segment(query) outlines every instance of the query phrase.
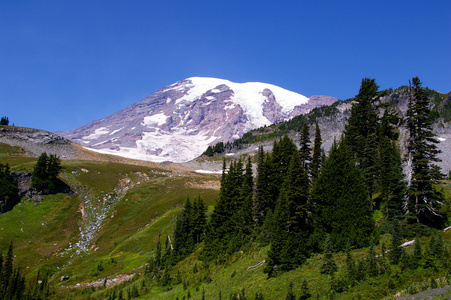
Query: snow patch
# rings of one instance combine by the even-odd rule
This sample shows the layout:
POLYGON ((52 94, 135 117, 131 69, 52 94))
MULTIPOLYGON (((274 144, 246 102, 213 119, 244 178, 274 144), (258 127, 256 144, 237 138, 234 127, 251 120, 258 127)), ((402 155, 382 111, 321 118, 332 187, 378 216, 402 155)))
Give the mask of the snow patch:
POLYGON ((168 117, 164 113, 161 113, 150 116, 148 116, 144 117, 142 124, 142 125, 150 127, 159 126, 165 124, 168 117))
POLYGON ((113 131, 108 135, 112 135, 118 132, 124 128, 124 127, 121 128, 113 131))
POLYGON ((82 139, 87 140, 91 140, 96 139, 104 135, 109 133, 109 129, 105 127, 101 127, 97 129, 93 133, 87 136, 82 138, 82 139))
POLYGON ((216 171, 204 170, 198 169, 200 170, 195 170, 196 173, 207 174, 222 174, 222 171, 216 171))

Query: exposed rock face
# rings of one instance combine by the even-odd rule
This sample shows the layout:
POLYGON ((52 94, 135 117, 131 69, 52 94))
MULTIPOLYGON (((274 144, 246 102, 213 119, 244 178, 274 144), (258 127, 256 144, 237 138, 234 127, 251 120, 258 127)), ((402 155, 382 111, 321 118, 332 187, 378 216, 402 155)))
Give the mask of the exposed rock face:
POLYGON ((316 106, 333 104, 337 99, 332 97, 316 96, 309 98, 273 85, 258 83, 247 83, 239 84, 219 79, 194 77, 173 84, 160 90, 141 101, 105 118, 73 130, 61 133, 65 137, 80 144, 101 152, 114 154, 126 157, 156 161, 170 161, 181 162, 193 159, 201 154, 207 146, 220 142, 232 141, 252 129, 286 120, 298 114, 308 112, 316 106))
POLYGON ((67 159, 76 158, 76 148, 81 148, 75 145, 68 140, 57 134, 37 129, 19 127, 9 126, 0 127, 0 142, 14 146, 20 147, 28 157, 39 157, 44 152, 56 155, 63 159, 67 159))

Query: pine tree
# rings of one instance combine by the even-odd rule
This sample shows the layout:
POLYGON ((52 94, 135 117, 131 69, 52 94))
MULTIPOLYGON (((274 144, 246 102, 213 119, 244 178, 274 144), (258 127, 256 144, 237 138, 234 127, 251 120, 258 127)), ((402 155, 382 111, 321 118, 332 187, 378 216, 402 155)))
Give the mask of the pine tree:
POLYGON ((415 239, 414 248, 412 259, 412 268, 414 269, 418 268, 421 264, 422 258, 423 257, 421 244, 419 239, 418 237, 415 239))
POLYGON ((314 180, 318 177, 320 168, 321 167, 322 157, 322 153, 321 149, 322 141, 320 129, 318 125, 318 123, 316 123, 315 130, 315 135, 313 151, 311 167, 311 176, 313 180, 314 180))
POLYGON ((290 270, 302 264, 308 256, 309 249, 306 247, 311 231, 310 218, 309 216, 310 212, 308 199, 309 195, 309 182, 307 173, 302 166, 299 153, 295 152, 292 156, 283 189, 277 204, 275 212, 275 227, 270 251, 268 252, 269 260, 267 265, 269 269, 277 266, 281 270, 290 270))
POLYGON ((311 295, 309 291, 308 284, 306 279, 305 278, 302 282, 301 287, 301 294, 299 298, 299 300, 305 300, 311 297, 311 295))
POLYGON ((351 246, 363 247, 368 246, 374 231, 374 222, 371 215, 371 209, 367 194, 365 183, 361 171, 357 168, 347 145, 342 142, 339 143, 335 142, 331 148, 329 156, 324 163, 321 169, 320 175, 314 183, 311 194, 312 203, 314 203, 315 231, 312 242, 315 245, 319 244, 326 234, 330 234, 333 242, 337 250, 344 250, 348 241, 351 246))
POLYGON ((357 159, 359 167, 362 171, 366 183, 369 199, 371 199, 373 193, 377 175, 376 161, 377 155, 376 151, 377 147, 377 130, 379 122, 379 118, 377 112, 378 90, 379 86, 376 84, 375 79, 363 78, 360 89, 358 94, 355 98, 356 103, 354 103, 351 109, 351 115, 345 128, 344 138, 346 143, 350 148, 353 154, 357 159))
POLYGON ((10 169, 8 164, 4 165, 0 163, 0 214, 13 208, 17 201, 19 200, 17 194, 18 191, 17 184, 14 179, 11 175, 10 169))
POLYGON ((288 291, 286 296, 285 299, 288 300, 296 300, 296 297, 293 291, 293 282, 290 282, 288 287, 288 291))
POLYGON ((322 265, 321 266, 320 270, 322 274, 333 275, 337 270, 337 266, 333 259, 333 246, 332 241, 330 235, 327 235, 327 237, 324 246, 324 261, 322 265))
POLYGON ((40 155, 37 162, 34 167, 32 179, 32 187, 40 191, 50 190, 54 190, 58 187, 59 181, 57 177, 62 168, 60 159, 56 155, 52 155, 48 156, 45 152, 40 155))
POLYGON ((270 197, 268 177, 268 164, 265 153, 262 146, 260 146, 258 151, 257 158, 257 174, 256 183, 255 196, 253 206, 253 214, 256 226, 261 226, 263 223, 265 217, 270 206, 269 201, 270 201, 270 197))
POLYGON ((269 209, 274 210, 278 199, 280 195, 281 189, 285 181, 285 179, 293 153, 298 152, 296 146, 293 142, 288 136, 284 136, 279 142, 274 142, 273 150, 271 155, 271 159, 268 170, 268 177, 270 200, 268 201, 269 209))
POLYGON ((311 169, 311 163, 312 159, 311 154, 310 140, 309 127, 306 121, 303 125, 302 131, 301 132, 300 147, 299 151, 302 165, 303 168, 308 171, 311 169))
POLYGON ((402 241, 401 239, 401 235, 399 225, 399 221, 395 219, 393 223, 393 231, 392 233, 390 246, 389 259, 391 264, 398 264, 401 256, 402 250, 400 246, 402 241))
POLYGON ((9 285, 9 282, 13 274, 13 256, 14 258, 13 251, 13 243, 11 239, 10 243, 6 257, 4 261, 2 269, 1 278, 2 281, 0 286, 3 288, 3 293, 6 293, 9 285))
POLYGON ((370 277, 374 277, 378 275, 378 270, 377 266, 376 253, 374 248, 374 244, 371 240, 371 242, 368 255, 367 256, 367 270, 368 274, 370 277))
POLYGON ((412 78, 412 91, 407 114, 407 122, 409 131, 408 150, 408 160, 411 167, 411 176, 408 180, 409 184, 408 190, 409 198, 409 211, 416 217, 416 221, 432 226, 440 227, 444 221, 444 217, 440 212, 440 204, 443 200, 443 195, 434 189, 434 184, 441 178, 440 169, 432 163, 440 161, 436 156, 440 151, 436 146, 439 142, 432 130, 432 120, 430 116, 428 93, 421 85, 422 83, 418 77, 412 78))
POLYGON ((351 253, 350 243, 347 243, 346 250, 346 276, 348 284, 352 286, 355 284, 356 279, 356 275, 357 267, 354 259, 351 253))

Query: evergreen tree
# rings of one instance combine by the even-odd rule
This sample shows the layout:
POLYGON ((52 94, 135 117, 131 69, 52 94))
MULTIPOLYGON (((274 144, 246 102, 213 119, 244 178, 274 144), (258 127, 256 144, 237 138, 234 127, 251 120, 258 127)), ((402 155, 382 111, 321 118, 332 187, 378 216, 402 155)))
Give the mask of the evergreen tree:
POLYGON ((62 168, 60 159, 56 155, 52 155, 48 156, 45 152, 40 155, 37 162, 34 167, 32 179, 32 187, 38 190, 42 191, 49 190, 53 190, 58 187, 59 181, 57 177, 62 168))
POLYGON ((311 295, 309 291, 308 284, 306 279, 305 278, 302 282, 301 287, 301 294, 299 298, 299 300, 305 300, 310 298, 311 296, 311 295))
POLYGON ((398 264, 401 256, 402 250, 400 246, 402 243, 402 239, 400 231, 399 224, 398 220, 395 219, 393 223, 393 231, 391 237, 391 242, 390 246, 389 259, 391 264, 398 264))
POLYGON ((0 121, 0 125, 4 126, 8 126, 9 125, 9 121, 8 117, 4 116, 3 116, 0 121))
POLYGON ((384 242, 382 242, 381 249, 381 253, 379 257, 379 272, 380 274, 384 274, 390 271, 389 266, 387 266, 386 253, 386 247, 384 242))
POLYGON ((377 155, 376 151, 377 147, 377 131, 379 120, 377 111, 378 91, 379 86, 376 84, 375 79, 363 78, 360 89, 358 94, 355 98, 356 103, 354 103, 351 109, 351 115, 345 128, 344 136, 345 142, 350 148, 353 154, 357 159, 359 167, 362 171, 366 183, 369 199, 371 199, 373 193, 377 175, 376 161, 377 155))
POLYGON ((309 128, 308 124, 304 121, 303 127, 301 133, 300 145, 300 149, 299 149, 302 166, 305 170, 309 171, 311 168, 311 163, 312 159, 311 154, 310 139, 309 128))
POLYGON ((11 210, 18 200, 17 190, 18 192, 17 184, 11 174, 8 164, 4 165, 0 163, 0 214, 9 210, 11 210))
MULTIPOLYGON (((385 216, 388 222, 392 222, 395 218, 400 218, 403 214, 403 205, 405 198, 406 184, 404 177, 401 156, 400 152, 395 142, 389 138, 384 134, 381 133, 380 137, 379 148, 380 157, 379 160, 379 188, 381 192, 381 198, 385 205, 385 216)), ((384 116, 381 123, 382 131, 384 131, 383 127, 385 127, 388 122, 384 116)))
POLYGON ((285 181, 285 179, 292 156, 294 152, 298 152, 296 146, 293 142, 288 136, 285 136, 279 141, 274 142, 273 149, 271 156, 271 159, 268 170, 268 177, 270 200, 268 201, 269 207, 273 212, 277 202, 280 195, 281 189, 285 181))
POLYGON ((10 280, 13 274, 13 243, 11 240, 8 250, 7 254, 2 267, 1 280, 2 281, 0 286, 2 287, 3 291, 3 293, 6 293, 8 289, 10 280))
POLYGON ((273 268, 277 266, 280 270, 290 270, 302 264, 308 256, 309 251, 307 244, 311 231, 310 209, 308 200, 309 194, 309 182, 307 173, 302 165, 299 153, 295 152, 292 156, 284 186, 275 211, 275 227, 270 251, 268 253, 269 260, 267 266, 269 268, 273 268))
POLYGON ((364 179, 361 172, 356 166, 352 158, 352 153, 347 145, 342 142, 339 143, 335 142, 331 148, 329 156, 324 163, 319 176, 313 185, 311 196, 314 204, 315 230, 314 237, 312 241, 313 245, 318 245, 325 238, 326 234, 330 234, 333 243, 337 250, 344 250, 347 242, 352 246, 362 247, 368 246, 374 231, 374 221, 372 220, 370 204, 368 200, 364 179))
POLYGON ((316 123, 315 131, 315 135, 313 151, 311 167, 311 176, 314 181, 317 177, 318 177, 320 168, 321 167, 322 157, 322 153, 321 149, 322 141, 320 129, 318 125, 318 123, 316 123))
POLYGON ((256 182, 255 197, 253 205, 253 212, 255 224, 258 226, 262 225, 265 217, 270 206, 270 197, 268 171, 268 163, 262 146, 260 146, 258 151, 257 158, 257 175, 256 182))
POLYGON ((412 259, 412 268, 414 269, 418 268, 421 264, 422 258, 423 257, 421 244, 419 238, 418 240, 418 237, 415 239, 414 248, 412 259))
POLYGON ((337 270, 337 266, 333 259, 333 246, 331 238, 329 234, 328 233, 324 246, 324 261, 320 269, 322 274, 333 275, 337 270))
POLYGON ((437 149, 438 140, 432 130, 432 120, 429 106, 428 91, 421 86, 422 83, 418 77, 412 78, 412 91, 407 114, 407 122, 409 131, 408 150, 408 161, 411 168, 411 176, 408 181, 409 183, 408 191, 409 199, 409 212, 415 215, 416 221, 429 225, 439 227, 443 224, 444 218, 440 211, 440 204, 443 200, 443 195, 434 189, 434 185, 441 178, 440 169, 432 163, 439 161, 437 154, 441 151, 437 149))
POLYGON ((348 284, 352 286, 354 285, 357 278, 356 279, 356 275, 357 267, 355 261, 351 253, 350 245, 351 244, 347 243, 346 250, 346 276, 348 284))
POLYGON ((288 291, 287 294, 285 298, 287 300, 296 300, 296 297, 293 290, 293 282, 290 282, 288 287, 288 291))
POLYGON ((368 255, 367 256, 367 272, 370 277, 374 277, 378 275, 378 271, 376 255, 373 242, 371 242, 368 255))

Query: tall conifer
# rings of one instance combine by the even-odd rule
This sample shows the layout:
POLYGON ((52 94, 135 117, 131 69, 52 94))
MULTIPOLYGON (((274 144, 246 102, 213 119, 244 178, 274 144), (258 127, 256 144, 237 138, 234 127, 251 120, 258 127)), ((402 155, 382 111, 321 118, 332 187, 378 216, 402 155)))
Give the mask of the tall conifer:
POLYGON ((317 177, 318 177, 321 164, 322 153, 321 149, 322 141, 320 129, 318 125, 318 123, 316 123, 315 128, 315 135, 313 151, 311 167, 311 176, 314 181, 317 177))
POLYGON ((409 199, 409 212, 413 214, 418 222, 433 226, 440 227, 445 219, 440 212, 440 204, 443 200, 443 194, 435 190, 434 185, 441 178, 440 169, 432 163, 439 161, 437 154, 441 151, 437 149, 438 140, 432 130, 432 122, 429 105, 428 91, 421 86, 422 84, 418 77, 412 78, 412 90, 407 113, 407 122, 409 131, 408 150, 408 160, 411 167, 411 175, 408 179, 409 185, 408 189, 409 199))
POLYGON ((365 185, 364 179, 361 172, 356 166, 352 157, 352 153, 344 142, 339 143, 335 142, 331 148, 329 157, 327 158, 322 167, 318 179, 314 182, 311 194, 312 200, 314 204, 315 228, 315 239, 314 243, 318 245, 324 240, 326 234, 330 234, 333 242, 337 250, 344 250, 347 242, 349 241, 350 245, 359 247, 368 246, 374 230, 374 221, 372 220, 371 211, 365 185))

